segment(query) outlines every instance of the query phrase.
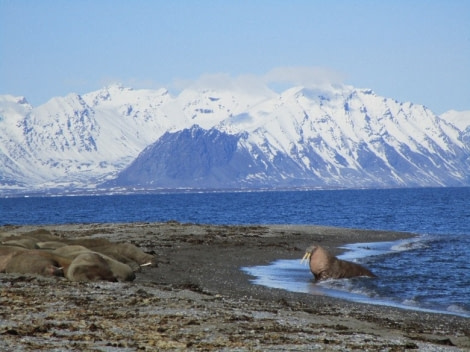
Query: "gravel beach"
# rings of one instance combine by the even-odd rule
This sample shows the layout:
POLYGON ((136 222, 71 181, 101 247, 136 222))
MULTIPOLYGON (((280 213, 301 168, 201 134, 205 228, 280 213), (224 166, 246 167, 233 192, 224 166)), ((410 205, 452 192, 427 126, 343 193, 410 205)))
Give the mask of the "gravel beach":
POLYGON ((142 267, 132 282, 100 282, 84 283, 70 282, 64 278, 6 274, 0 274, 0 351, 159 351, 166 350, 187 351, 307 351, 314 350, 337 351, 463 351, 470 350, 470 319, 451 315, 437 314, 350 302, 325 296, 290 292, 251 284, 251 277, 239 269, 244 266, 265 265, 277 259, 300 259, 309 245, 316 242, 336 254, 342 253, 339 246, 349 243, 387 241, 411 237, 413 234, 313 226, 279 225, 225 226, 168 223, 146 223, 80 224, 37 226, 0 226, 0 234, 22 234, 42 228, 62 238, 102 237, 112 241, 133 243, 157 257, 157 267, 142 267))

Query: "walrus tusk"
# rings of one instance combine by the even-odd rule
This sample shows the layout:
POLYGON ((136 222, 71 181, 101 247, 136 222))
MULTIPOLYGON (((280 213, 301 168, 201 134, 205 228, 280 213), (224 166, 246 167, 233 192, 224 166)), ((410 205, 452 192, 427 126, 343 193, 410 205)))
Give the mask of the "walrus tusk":
POLYGON ((306 252, 302 259, 301 260, 300 264, 303 264, 304 261, 306 261, 305 265, 306 263, 307 265, 307 262, 309 259, 311 255, 311 253, 310 252, 306 252))
POLYGON ((152 263, 150 262, 146 262, 148 263, 140 264, 140 268, 141 267, 152 265, 152 263))

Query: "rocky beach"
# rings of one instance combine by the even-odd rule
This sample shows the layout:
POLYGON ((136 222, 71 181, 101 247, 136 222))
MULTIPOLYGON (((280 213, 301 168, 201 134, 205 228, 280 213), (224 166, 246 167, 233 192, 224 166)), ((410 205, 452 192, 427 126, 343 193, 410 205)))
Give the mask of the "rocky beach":
POLYGON ((23 226, 6 225, 0 228, 0 235, 18 235, 42 229, 62 238, 105 238, 115 242, 131 243, 156 257, 156 266, 142 267, 133 282, 69 282, 66 278, 0 273, 0 351, 160 351, 164 350, 225 351, 305 351, 314 350, 337 351, 406 351, 411 350, 434 351, 470 351, 470 319, 452 315, 437 314, 350 302, 326 296, 290 292, 251 284, 252 278, 240 269, 245 266, 266 265, 277 259, 300 259, 309 245, 316 243, 336 254, 341 254, 340 246, 349 243, 388 241, 412 237, 408 233, 362 230, 317 226, 273 225, 234 226, 185 224, 174 222, 160 223, 126 223, 23 226))

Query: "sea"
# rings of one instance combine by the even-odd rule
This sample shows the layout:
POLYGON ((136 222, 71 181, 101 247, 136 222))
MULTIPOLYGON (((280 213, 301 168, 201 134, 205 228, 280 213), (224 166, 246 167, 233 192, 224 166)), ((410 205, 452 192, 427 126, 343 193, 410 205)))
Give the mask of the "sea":
POLYGON ((253 284, 292 291, 333 296, 348 300, 429 312, 435 312, 470 317, 470 188, 410 188, 402 189, 261 191, 213 192, 180 192, 151 194, 24 197, 0 198, 0 225, 14 225, 119 222, 158 222, 177 221, 183 223, 212 224, 297 224, 320 225, 366 229, 401 231, 415 233, 416 237, 404 240, 378 243, 350 243, 344 246, 345 252, 340 258, 360 263, 366 266, 376 274, 378 278, 362 278, 331 280, 315 283, 309 269, 298 260, 288 260, 280 258, 269 265, 239 268, 251 276, 253 284))

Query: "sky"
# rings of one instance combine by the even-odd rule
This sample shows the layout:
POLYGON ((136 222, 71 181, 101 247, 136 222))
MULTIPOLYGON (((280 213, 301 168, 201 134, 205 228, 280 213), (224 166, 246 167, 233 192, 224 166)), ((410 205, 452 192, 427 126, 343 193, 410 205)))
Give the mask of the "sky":
POLYGON ((35 107, 55 96, 64 96, 70 93, 83 94, 117 82, 137 89, 146 88, 157 89, 163 87, 176 91, 197 82, 222 82, 249 77, 253 81, 275 87, 286 87, 290 85, 313 85, 327 82, 348 84, 360 88, 370 88, 380 95, 400 101, 422 104, 439 114, 449 110, 470 110, 470 1, 466 0, 369 0, 288 0, 212 0, 175 1, 159 0, 0 0, 0 94, 23 96, 35 107))

